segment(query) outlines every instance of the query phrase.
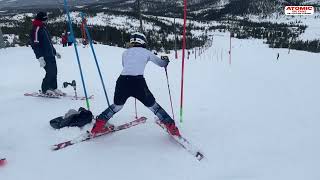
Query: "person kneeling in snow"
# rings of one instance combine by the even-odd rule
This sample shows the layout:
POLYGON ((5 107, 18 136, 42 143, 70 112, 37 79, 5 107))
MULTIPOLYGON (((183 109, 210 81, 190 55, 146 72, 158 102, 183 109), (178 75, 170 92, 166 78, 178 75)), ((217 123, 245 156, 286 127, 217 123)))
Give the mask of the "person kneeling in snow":
POLYGON ((146 49, 146 37, 141 33, 133 33, 130 38, 130 43, 131 47, 122 54, 122 61, 123 69, 116 83, 115 91, 114 96, 114 103, 110 106, 96 118, 96 121, 91 131, 91 133, 95 136, 96 134, 103 133, 115 127, 113 125, 108 123, 108 120, 115 114, 122 109, 126 101, 129 97, 133 97, 137 99, 143 103, 147 107, 162 121, 172 135, 180 136, 180 132, 176 126, 174 121, 168 114, 156 101, 153 95, 149 90, 143 75, 146 64, 151 61, 161 67, 166 67, 169 62, 168 58, 161 59, 151 52, 146 49))
POLYGON ((55 56, 59 59, 62 58, 60 54, 56 52, 55 48, 54 48, 48 31, 46 28, 45 23, 48 18, 47 13, 43 12, 39 12, 36 17, 33 21, 32 24, 33 26, 30 38, 31 38, 31 46, 40 64, 40 67, 44 68, 46 72, 46 74, 43 80, 41 88, 42 89, 42 93, 45 93, 49 95, 64 95, 64 94, 61 90, 57 89, 57 68, 55 56))

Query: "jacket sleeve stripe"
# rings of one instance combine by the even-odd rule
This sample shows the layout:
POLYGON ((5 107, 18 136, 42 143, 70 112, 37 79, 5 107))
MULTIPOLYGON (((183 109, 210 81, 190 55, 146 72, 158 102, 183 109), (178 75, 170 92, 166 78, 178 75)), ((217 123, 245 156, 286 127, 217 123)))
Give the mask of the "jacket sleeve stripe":
POLYGON ((34 38, 34 43, 39 43, 38 38, 38 32, 40 28, 39 26, 38 26, 35 31, 34 38))

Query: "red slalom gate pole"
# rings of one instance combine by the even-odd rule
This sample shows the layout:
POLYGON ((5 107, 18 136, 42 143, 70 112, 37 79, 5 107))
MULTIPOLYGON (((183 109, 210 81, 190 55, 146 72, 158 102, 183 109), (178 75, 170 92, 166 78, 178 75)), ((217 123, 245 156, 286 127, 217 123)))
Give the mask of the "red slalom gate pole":
POLYGON ((180 121, 182 124, 183 120, 183 101, 184 85, 184 69, 185 57, 186 41, 186 27, 187 11, 187 0, 184 0, 184 17, 183 34, 183 43, 182 48, 183 46, 182 53, 182 67, 181 84, 181 88, 180 105, 180 121))

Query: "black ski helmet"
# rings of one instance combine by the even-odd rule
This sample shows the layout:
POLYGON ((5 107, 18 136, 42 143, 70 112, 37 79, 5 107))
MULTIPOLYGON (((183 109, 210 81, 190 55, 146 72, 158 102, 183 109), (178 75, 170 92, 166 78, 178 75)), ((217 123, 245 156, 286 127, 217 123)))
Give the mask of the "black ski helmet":
POLYGON ((37 14, 35 19, 43 21, 45 21, 49 18, 48 17, 46 12, 41 12, 37 13, 37 14))

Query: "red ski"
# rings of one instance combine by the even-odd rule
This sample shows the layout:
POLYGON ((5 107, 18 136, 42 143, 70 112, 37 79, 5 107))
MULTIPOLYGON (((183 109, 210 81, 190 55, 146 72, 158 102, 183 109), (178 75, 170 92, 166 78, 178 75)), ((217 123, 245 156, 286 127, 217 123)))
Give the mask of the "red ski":
POLYGON ((165 126, 160 120, 156 120, 156 124, 157 124, 162 128, 167 131, 167 132, 170 136, 171 137, 179 144, 198 160, 200 161, 204 158, 204 154, 196 147, 192 144, 185 138, 181 136, 175 136, 170 134, 165 126))
MULTIPOLYGON (((75 97, 74 95, 66 95, 62 96, 52 95, 43 94, 38 92, 35 92, 31 93, 25 93, 24 96, 40 97, 45 98, 61 99, 65 99, 65 98, 73 100, 86 100, 86 97, 83 96, 79 96, 75 97)), ((92 95, 88 97, 88 99, 92 99, 95 97, 92 95)))
POLYGON ((56 144, 52 146, 52 150, 59 150, 72 145, 82 142, 87 141, 94 138, 108 134, 125 129, 141 124, 146 122, 147 117, 141 117, 133 121, 117 126, 113 127, 115 128, 107 132, 99 134, 95 136, 91 136, 93 135, 88 131, 87 132, 72 140, 71 140, 57 144, 56 144))

